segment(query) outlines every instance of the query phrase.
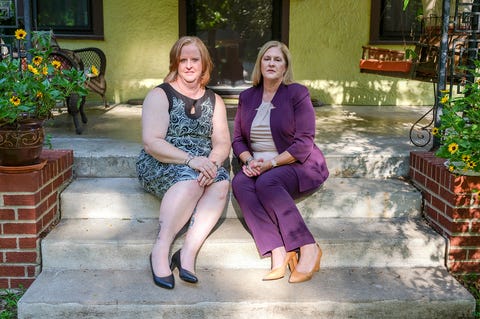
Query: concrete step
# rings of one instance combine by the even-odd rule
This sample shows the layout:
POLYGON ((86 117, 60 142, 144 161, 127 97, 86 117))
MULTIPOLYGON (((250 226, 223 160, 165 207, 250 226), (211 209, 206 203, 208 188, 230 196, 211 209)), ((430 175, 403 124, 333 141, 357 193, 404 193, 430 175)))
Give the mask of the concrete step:
MULTIPOLYGON (((418 217, 421 206, 421 195, 414 187, 404 181, 391 179, 379 180, 374 180, 355 178, 329 178, 321 189, 314 194, 298 201, 298 205, 305 218, 334 217, 384 218, 397 217, 418 217)), ((152 195, 145 192, 140 186, 136 178, 77 178, 61 195, 62 218, 158 218, 160 201, 152 195)), ((236 218, 242 214, 232 195, 225 209, 224 216, 228 218, 236 218)))
MULTIPOLYGON (((361 141, 345 140, 349 142, 327 144, 323 141, 317 141, 317 145, 324 151, 331 176, 344 177, 385 178, 404 177, 408 176, 409 153, 410 149, 398 143, 405 143, 404 138, 400 141, 378 136, 375 140, 361 141), (380 145, 375 145, 376 141, 380 145)), ((79 177, 136 177, 135 164, 139 153, 142 147, 138 142, 119 141, 103 138, 52 138, 52 146, 57 149, 73 149, 75 160, 74 167, 75 175, 79 177)), ((235 168, 237 164, 237 160, 231 160, 231 166, 235 168)))
POLYGON ((289 284, 287 278, 266 282, 260 280, 265 273, 265 269, 203 269, 198 271, 199 282, 194 285, 180 281, 175 270, 176 285, 173 291, 158 288, 154 285, 149 267, 135 270, 44 270, 19 302, 19 319, 35 318, 40 319, 80 319, 113 318, 117 319, 168 318, 230 318, 234 319, 259 318, 265 319, 300 318, 325 318, 334 319, 357 318, 381 319, 398 318, 472 318, 476 300, 444 270, 437 268, 326 268, 315 274, 311 281, 299 284, 289 284))
MULTIPOLYGON (((309 227, 323 251, 322 266, 326 268, 353 267, 443 267, 445 241, 420 219, 411 219, 309 218, 307 222, 309 227)), ((63 219, 58 225, 42 242, 43 269, 142 269, 148 265, 148 258, 156 235, 158 224, 158 219, 63 219)), ((215 269, 238 268, 251 269, 255 268, 268 269, 270 265, 269 258, 261 259, 250 235, 240 219, 222 219, 205 243, 197 257, 197 269, 215 269)), ((185 235, 180 235, 172 246, 172 252, 181 247, 185 235)))

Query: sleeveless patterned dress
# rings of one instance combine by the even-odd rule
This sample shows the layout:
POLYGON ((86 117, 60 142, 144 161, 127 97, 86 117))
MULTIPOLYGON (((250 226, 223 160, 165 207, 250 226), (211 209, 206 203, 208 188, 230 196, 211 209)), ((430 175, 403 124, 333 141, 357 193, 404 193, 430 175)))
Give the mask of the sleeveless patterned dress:
MULTIPOLYGON (((211 136, 213 128, 212 122, 212 118, 215 105, 215 96, 213 91, 207 88, 204 96, 197 100, 192 99, 179 93, 169 83, 164 83, 158 86, 164 90, 169 100, 169 107, 170 121, 165 140, 193 156, 203 156, 208 157, 212 149, 211 140, 211 136), (195 114, 190 113, 192 106, 195 106, 195 114)), ((198 172, 186 165, 182 164, 162 163, 142 150, 136 162, 136 167, 139 181, 145 190, 161 198, 171 186, 179 181, 196 180, 199 174, 198 172)), ((229 173, 224 167, 220 167, 214 182, 225 180, 229 180, 229 173)))

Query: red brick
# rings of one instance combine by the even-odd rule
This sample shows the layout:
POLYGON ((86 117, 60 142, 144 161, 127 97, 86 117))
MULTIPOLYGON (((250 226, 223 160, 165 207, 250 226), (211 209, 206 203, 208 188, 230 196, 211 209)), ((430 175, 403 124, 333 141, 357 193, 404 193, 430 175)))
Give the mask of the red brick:
POLYGON ((476 195, 472 194, 465 193, 467 194, 455 194, 453 198, 450 202, 455 206, 459 206, 463 207, 468 206, 475 206, 480 207, 480 198, 475 194, 476 195))
POLYGON ((38 255, 37 252, 6 252, 6 259, 7 263, 36 263, 38 255))
POLYGON ((37 275, 37 267, 35 266, 27 266, 26 269, 28 278, 29 277, 33 277, 37 275))
POLYGON ((480 219, 480 209, 476 208, 455 208, 449 205, 446 205, 446 215, 452 218, 453 219, 480 219))
POLYGON ((0 277, 20 277, 25 276, 25 267, 23 266, 3 265, 0 265, 0 277))
POLYGON ((39 170, 34 172, 17 174, 12 174, 0 173, 0 192, 35 192, 41 185, 40 181, 41 179, 39 170))
POLYGON ((9 280, 4 278, 0 278, 0 289, 4 289, 11 288, 9 285, 9 280))
POLYGON ((415 171, 414 180, 416 183, 418 185, 423 188, 426 184, 426 180, 427 180, 426 176, 421 173, 415 171))
POLYGON ((461 247, 470 246, 468 247, 476 246, 480 246, 480 236, 470 236, 466 235, 468 236, 452 236, 450 239, 450 245, 454 247, 461 247))
POLYGON ((0 248, 3 249, 11 249, 18 248, 17 245, 17 239, 15 238, 9 238, 1 237, 0 240, 0 248))
POLYGON ((423 191, 422 194, 425 202, 430 203, 432 202, 432 197, 434 196, 430 193, 426 191, 423 191))
POLYGON ((3 226, 3 233, 6 234, 37 234, 37 228, 35 224, 31 223, 4 223, 3 226))
POLYGON ((63 178, 64 182, 71 180, 73 177, 73 171, 71 168, 63 174, 63 178))
POLYGON ((0 220, 15 220, 15 210, 11 209, 0 209, 0 220))
POLYGON ((427 203, 424 208, 424 212, 426 216, 427 217, 436 222, 438 221, 438 213, 435 209, 431 207, 431 205, 427 203))
POLYGON ((35 278, 27 278, 21 279, 17 278, 13 278, 11 279, 10 280, 10 288, 15 289, 22 287, 26 289, 30 287, 33 282, 34 282, 35 278))
POLYGON ((18 220, 27 220, 36 221, 37 218, 39 213, 37 208, 18 208, 18 220))
POLYGON ((23 237, 25 238, 20 238, 18 239, 19 243, 18 248, 21 249, 35 249, 39 247, 38 238, 36 237, 23 237))
POLYGON ((40 191, 40 201, 44 200, 44 199, 49 197, 53 191, 53 188, 52 183, 49 183, 43 187, 40 191))
POLYGON ((457 200, 457 195, 455 194, 445 187, 445 185, 442 185, 440 188, 440 194, 439 192, 440 197, 444 199, 447 202, 452 204, 453 205, 458 205, 456 204, 457 200))
POLYGON ((480 233, 480 222, 476 221, 472 221, 471 224, 471 229, 470 231, 474 233, 480 233))
POLYGON ((14 194, 10 195, 8 194, 4 195, 4 205, 7 206, 35 206, 39 201, 40 203, 40 196, 38 192, 37 193, 27 194, 14 194))
POLYGON ((475 191, 480 189, 480 177, 474 176, 460 176, 456 177, 452 188, 450 189, 455 193, 457 193, 462 194, 475 192, 475 191))
POLYGON ((466 249, 458 249, 452 248, 454 249, 450 249, 448 253, 448 260, 451 261, 456 261, 467 260, 467 254, 468 250, 466 249))
POLYGON ((451 234, 456 233, 460 233, 469 232, 470 230, 470 224, 467 222, 455 222, 450 220, 444 216, 440 214, 438 214, 438 220, 440 224, 441 225, 451 234))
POLYGON ((446 204, 437 196, 431 196, 431 202, 430 200, 431 205, 437 209, 439 211, 443 213, 447 212, 446 211, 446 204))
POLYGON ((57 210, 56 206, 54 206, 48 211, 42 219, 41 222, 41 227, 43 233, 47 227, 48 228, 51 224, 57 223, 56 222, 59 217, 57 214, 57 210))
POLYGON ((440 194, 440 185, 435 181, 430 178, 427 178, 426 183, 426 185, 427 189, 428 189, 435 194, 440 194))
POLYGON ((454 273, 480 273, 480 262, 452 262, 454 263, 449 263, 449 270, 454 273))
POLYGON ((468 259, 473 260, 478 260, 480 263, 480 247, 477 248, 479 249, 469 249, 468 254, 468 259))
POLYGON ((55 206, 58 201, 58 193, 56 192, 54 192, 47 198, 46 205, 49 207, 53 206, 54 204, 55 206))

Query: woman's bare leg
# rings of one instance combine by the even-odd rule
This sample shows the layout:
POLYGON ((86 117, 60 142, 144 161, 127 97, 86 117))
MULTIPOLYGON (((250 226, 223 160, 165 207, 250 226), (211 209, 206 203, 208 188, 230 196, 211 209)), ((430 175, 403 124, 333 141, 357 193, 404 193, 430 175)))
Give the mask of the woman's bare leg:
POLYGON ((196 255, 207 237, 218 221, 225 207, 229 186, 229 182, 225 180, 225 181, 216 182, 205 188, 204 192, 197 204, 195 210, 194 219, 187 232, 185 241, 181 251, 181 258, 182 268, 194 272, 196 255))
POLYGON ((204 188, 199 186, 196 180, 179 182, 173 185, 166 193, 163 197, 161 203, 159 217, 159 230, 158 235, 152 250, 152 262, 155 274, 160 277, 168 276, 171 272, 169 262, 169 252, 176 235, 189 220, 196 205, 199 199, 203 195, 204 188))
POLYGON ((283 246, 275 248, 271 252, 271 269, 275 269, 283 265, 284 262, 287 254, 286 250, 284 246, 283 246))
POLYGON ((318 253, 319 253, 319 249, 315 243, 311 244, 308 244, 300 247, 300 258, 298 263, 296 267, 297 271, 304 273, 306 273, 310 272, 314 268, 318 253))

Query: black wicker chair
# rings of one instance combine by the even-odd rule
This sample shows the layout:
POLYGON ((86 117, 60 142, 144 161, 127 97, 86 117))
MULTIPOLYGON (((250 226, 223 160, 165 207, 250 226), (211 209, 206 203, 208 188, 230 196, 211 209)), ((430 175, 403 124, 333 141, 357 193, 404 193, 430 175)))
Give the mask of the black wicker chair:
POLYGON ((105 107, 107 107, 108 103, 105 96, 107 86, 105 78, 106 66, 106 57, 103 51, 98 48, 91 47, 85 48, 73 50, 74 54, 80 58, 83 63, 84 67, 88 69, 93 65, 99 70, 99 76, 91 78, 87 85, 91 91, 99 94, 102 98, 105 107))
MULTIPOLYGON (((77 135, 82 133, 82 128, 79 123, 78 114, 80 114, 83 123, 87 123, 88 120, 84 111, 85 97, 82 97, 79 102, 79 95, 74 94, 66 98, 64 102, 67 108, 68 113, 72 116, 76 131, 77 135)), ((83 62, 69 50, 55 49, 50 55, 50 59, 58 61, 61 63, 61 68, 66 70, 67 69, 75 68, 78 69, 83 70, 84 68, 83 62)))
MULTIPOLYGON (((107 107, 108 103, 105 95, 107 86, 105 78, 106 64, 106 57, 103 51, 97 48, 92 47, 73 50, 61 49, 58 46, 51 54, 52 59, 58 59, 62 64, 62 68, 67 69, 74 67, 81 70, 87 70, 91 68, 91 66, 95 66, 99 72, 98 76, 94 77, 91 77, 87 84, 88 89, 93 92, 98 93, 102 98, 105 107, 107 107)), ((69 114, 72 115, 77 134, 81 134, 82 130, 78 118, 78 113, 80 113, 83 124, 88 121, 84 111, 85 97, 82 97, 80 102, 78 95, 72 95, 65 101, 69 114)))

